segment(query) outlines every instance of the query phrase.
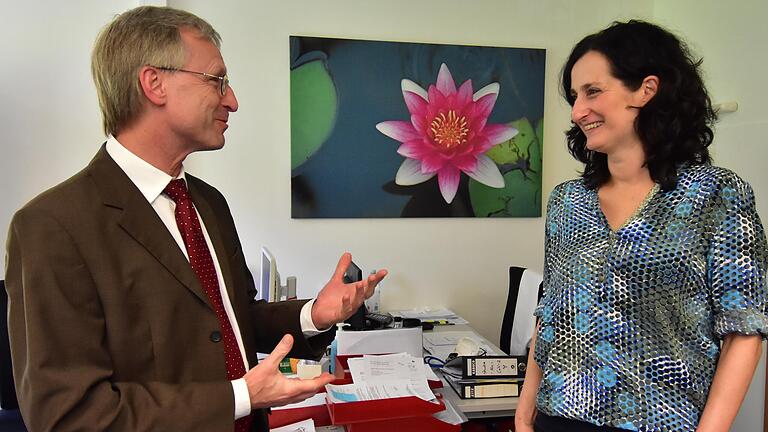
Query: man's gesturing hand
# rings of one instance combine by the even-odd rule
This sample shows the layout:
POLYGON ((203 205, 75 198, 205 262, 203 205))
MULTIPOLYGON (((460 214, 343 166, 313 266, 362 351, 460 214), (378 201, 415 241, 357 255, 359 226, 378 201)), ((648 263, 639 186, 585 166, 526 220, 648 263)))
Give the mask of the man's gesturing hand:
POLYGON ((372 296, 377 285, 387 274, 387 270, 380 270, 375 274, 370 275, 361 281, 345 284, 343 280, 343 276, 352 259, 351 253, 344 253, 340 259, 333 275, 327 284, 322 288, 314 302, 311 313, 313 323, 319 329, 326 329, 348 318, 363 304, 364 300, 372 296))
POLYGON ((291 335, 286 334, 270 355, 249 371, 244 376, 249 391, 252 409, 273 407, 285 405, 302 401, 314 395, 326 385, 335 379, 332 375, 325 373, 313 379, 304 380, 296 378, 286 378, 279 371, 279 364, 292 348, 293 340, 291 335))

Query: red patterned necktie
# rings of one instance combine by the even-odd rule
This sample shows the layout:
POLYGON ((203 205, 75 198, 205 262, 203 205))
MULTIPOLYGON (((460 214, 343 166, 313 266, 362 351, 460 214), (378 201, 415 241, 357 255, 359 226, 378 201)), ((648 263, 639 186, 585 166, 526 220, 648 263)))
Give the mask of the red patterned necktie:
MULTIPOLYGON (((224 309, 218 279, 211 254, 202 231, 194 206, 183 179, 177 179, 171 181, 163 192, 176 203, 175 218, 187 251, 192 269, 213 306, 220 325, 225 357, 227 376, 229 380, 241 379, 246 371, 233 329, 224 309)), ((250 416, 246 416, 235 421, 235 432, 242 432, 249 431, 252 421, 250 416)))

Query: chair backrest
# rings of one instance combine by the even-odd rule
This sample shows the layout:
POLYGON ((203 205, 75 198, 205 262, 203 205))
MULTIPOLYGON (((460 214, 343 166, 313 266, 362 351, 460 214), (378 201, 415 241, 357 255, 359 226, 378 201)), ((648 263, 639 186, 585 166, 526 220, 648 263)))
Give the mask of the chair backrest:
POLYGON ((534 331, 536 319, 533 313, 542 295, 542 275, 532 270, 514 266, 509 268, 509 286, 508 297, 502 323, 500 342, 500 349, 510 355, 526 355, 529 342, 534 331))
POLYGON ((2 316, 0 320, 0 408, 9 410, 18 409, 18 403, 16 395, 12 372, 12 367, 9 342, 7 314, 8 308, 8 299, 4 281, 0 279, 0 311, 2 311, 2 316))

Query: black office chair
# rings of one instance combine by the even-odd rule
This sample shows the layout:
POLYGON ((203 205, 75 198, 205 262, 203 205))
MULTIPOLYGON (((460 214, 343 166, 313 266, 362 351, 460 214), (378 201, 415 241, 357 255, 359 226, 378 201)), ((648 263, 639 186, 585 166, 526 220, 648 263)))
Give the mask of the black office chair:
POLYGON ((8 299, 4 281, 0 279, 0 311, 3 311, 0 321, 0 431, 7 432, 26 432, 27 430, 23 422, 18 406, 12 372, 12 367, 9 342, 7 322, 8 299))
POLYGON ((541 298, 543 291, 543 277, 538 273, 526 268, 511 266, 509 270, 509 286, 508 297, 502 323, 499 347, 506 353, 510 355, 526 355, 528 347, 535 325, 535 318, 533 314, 535 308, 541 298))

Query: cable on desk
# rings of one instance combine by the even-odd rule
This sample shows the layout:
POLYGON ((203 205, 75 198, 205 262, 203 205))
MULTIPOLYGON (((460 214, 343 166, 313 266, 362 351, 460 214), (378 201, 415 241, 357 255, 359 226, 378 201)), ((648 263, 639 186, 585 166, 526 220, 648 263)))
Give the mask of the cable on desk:
POLYGON ((424 363, 430 366, 431 368, 436 369, 440 369, 444 367, 446 363, 445 361, 439 358, 432 356, 425 356, 424 359, 424 363))

